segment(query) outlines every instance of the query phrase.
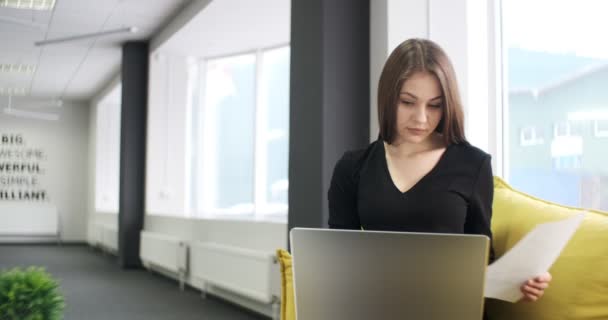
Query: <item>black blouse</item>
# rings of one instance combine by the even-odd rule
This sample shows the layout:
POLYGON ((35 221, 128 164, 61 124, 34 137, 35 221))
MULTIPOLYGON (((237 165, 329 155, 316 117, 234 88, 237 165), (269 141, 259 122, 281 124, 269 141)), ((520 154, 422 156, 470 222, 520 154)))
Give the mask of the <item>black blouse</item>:
MULTIPOLYGON (((389 174, 383 140, 377 140, 364 149, 345 153, 335 166, 328 195, 329 205, 329 227, 339 229, 357 229, 391 231, 452 233, 479 234, 485 235, 492 239, 491 226, 493 191, 493 181, 490 155, 467 143, 449 145, 434 168, 417 183, 406 192, 401 192, 394 184, 389 174)), ((490 251, 490 262, 494 257, 493 250, 490 251)))

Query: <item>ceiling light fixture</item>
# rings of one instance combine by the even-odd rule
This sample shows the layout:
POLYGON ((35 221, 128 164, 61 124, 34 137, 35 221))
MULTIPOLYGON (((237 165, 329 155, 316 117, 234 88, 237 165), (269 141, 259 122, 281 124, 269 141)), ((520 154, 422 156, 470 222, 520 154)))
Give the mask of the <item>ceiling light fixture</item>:
POLYGON ((14 109, 12 106, 12 98, 9 94, 8 99, 8 106, 3 110, 5 114, 23 118, 33 119, 40 120, 55 121, 59 120, 59 114, 54 113, 50 113, 31 111, 22 110, 18 109, 14 109))
POLYGON ((43 30, 47 28, 47 24, 38 23, 34 21, 23 19, 16 18, 8 16, 0 16, 0 22, 5 22, 33 28, 37 28, 38 29, 43 30))
POLYGON ((0 87, 0 95, 3 96, 25 96, 27 91, 26 90, 26 89, 22 87, 14 88, 8 88, 0 87))
POLYGON ((42 46, 54 44, 74 41, 91 38, 96 38, 102 36, 124 33, 134 33, 139 30, 135 27, 125 27, 123 28, 115 29, 92 33, 78 35, 60 38, 50 39, 35 42, 34 44, 37 46, 42 46))
POLYGON ((53 10, 56 4, 56 0, 0 0, 0 7, 4 7, 17 9, 36 10, 53 10))
POLYGON ((36 69, 36 65, 24 64, 8 64, 0 63, 0 73, 19 73, 30 74, 34 73, 36 69))
POLYGON ((25 118, 40 120, 55 121, 59 120, 59 115, 55 114, 39 112, 28 111, 11 108, 5 108, 3 113, 10 115, 18 117, 25 118))
POLYGON ((53 99, 51 100, 40 100, 36 101, 34 100, 30 100, 26 102, 16 103, 19 107, 26 107, 32 109, 55 109, 62 108, 63 106, 63 100, 59 99, 53 99))

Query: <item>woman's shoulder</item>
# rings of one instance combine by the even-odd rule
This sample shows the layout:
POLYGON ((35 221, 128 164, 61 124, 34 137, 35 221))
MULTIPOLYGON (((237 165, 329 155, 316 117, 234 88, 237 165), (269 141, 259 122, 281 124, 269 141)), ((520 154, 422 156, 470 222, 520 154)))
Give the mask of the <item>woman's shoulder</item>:
POLYGON ((342 172, 346 171, 351 174, 356 175, 369 161, 371 157, 379 147, 380 140, 376 140, 363 148, 355 149, 346 151, 338 161, 336 165, 336 169, 340 168, 342 172))
POLYGON ((341 159, 339 160, 351 161, 355 161, 355 162, 359 161, 363 159, 368 155, 371 154, 374 149, 376 148, 379 142, 378 140, 373 142, 372 142, 365 147, 363 148, 349 150, 345 151, 341 159))
POLYGON ((449 146, 452 150, 453 158, 460 162, 467 164, 470 164, 476 167, 480 166, 485 162, 491 160, 491 155, 479 148, 473 145, 468 142, 462 142, 449 146))
POLYGON ((491 181, 493 175, 491 167, 491 155, 477 147, 467 142, 456 144, 450 146, 450 161, 449 165, 443 167, 450 176, 459 177, 451 187, 460 190, 465 190, 469 191, 474 189, 473 187, 482 176, 483 182, 491 185, 491 181))

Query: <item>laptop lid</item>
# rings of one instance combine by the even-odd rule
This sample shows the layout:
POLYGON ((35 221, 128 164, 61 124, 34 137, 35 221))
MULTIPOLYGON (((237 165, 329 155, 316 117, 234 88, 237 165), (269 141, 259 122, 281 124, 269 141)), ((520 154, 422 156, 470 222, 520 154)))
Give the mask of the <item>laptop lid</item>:
POLYGON ((482 319, 483 311, 485 271, 488 259, 489 239, 482 235, 468 235, 364 231, 295 228, 290 233, 293 262, 296 315, 298 320, 357 320, 386 319, 463 320, 482 319))

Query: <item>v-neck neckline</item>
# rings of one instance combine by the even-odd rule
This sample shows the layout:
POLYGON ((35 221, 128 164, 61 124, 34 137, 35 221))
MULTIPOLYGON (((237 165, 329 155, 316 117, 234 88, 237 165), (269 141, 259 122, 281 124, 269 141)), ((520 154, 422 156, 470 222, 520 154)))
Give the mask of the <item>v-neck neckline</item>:
POLYGON ((388 167, 388 162, 386 152, 386 148, 383 141, 381 139, 380 142, 382 146, 382 157, 383 161, 382 161, 385 173, 393 189, 397 192, 402 195, 406 195, 411 193, 414 189, 430 176, 434 174, 436 170, 437 170, 444 160, 448 151, 453 144, 446 146, 445 149, 439 158, 437 162, 429 172, 428 172, 408 189, 402 192, 395 183, 388 167))

